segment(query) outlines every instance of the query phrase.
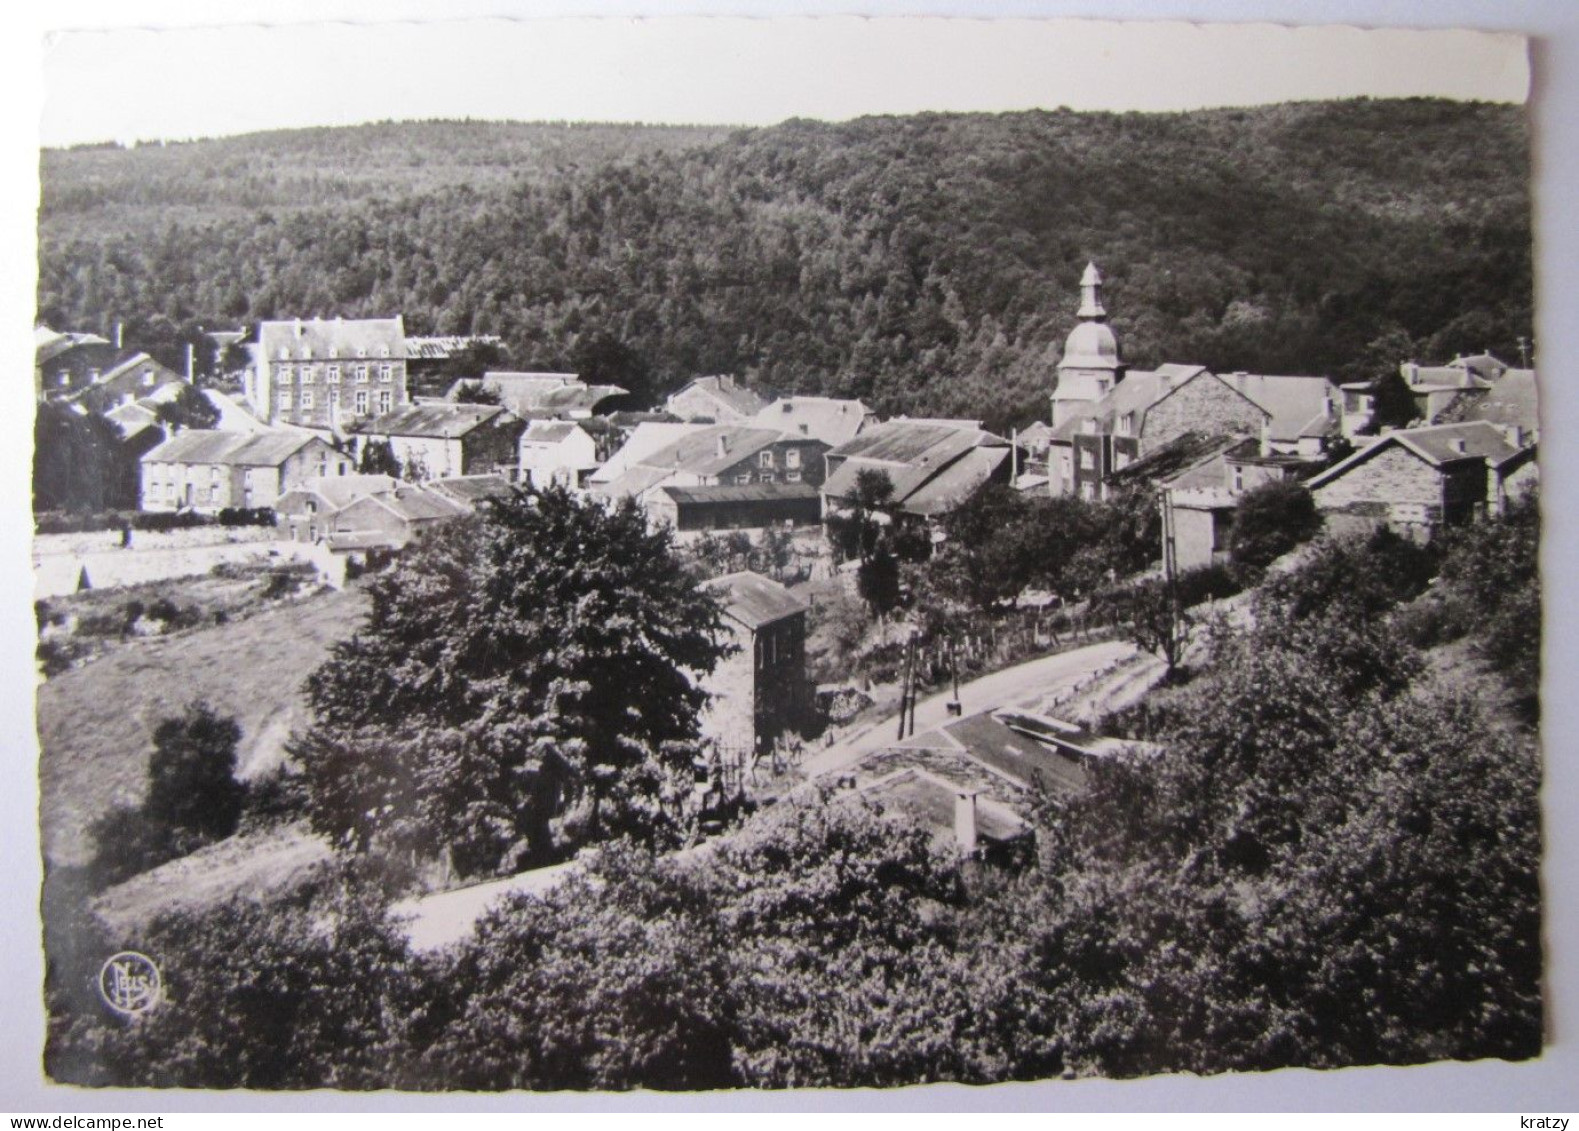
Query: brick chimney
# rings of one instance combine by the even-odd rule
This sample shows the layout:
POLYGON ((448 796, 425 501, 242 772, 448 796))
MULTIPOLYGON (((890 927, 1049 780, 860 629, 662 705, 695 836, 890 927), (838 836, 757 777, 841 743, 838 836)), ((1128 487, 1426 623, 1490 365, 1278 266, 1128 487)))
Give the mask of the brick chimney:
POLYGON ((720 433, 716 438, 717 448, 717 457, 722 458, 727 457, 729 450, 728 435, 720 433))

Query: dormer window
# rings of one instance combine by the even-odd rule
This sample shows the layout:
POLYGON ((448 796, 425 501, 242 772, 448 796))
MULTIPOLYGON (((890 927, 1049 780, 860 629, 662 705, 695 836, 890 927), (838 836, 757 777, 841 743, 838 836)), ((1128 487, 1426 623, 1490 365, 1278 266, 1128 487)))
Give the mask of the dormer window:
POLYGON ((301 358, 304 360, 311 360, 313 357, 313 352, 311 346, 304 346, 301 352, 301 358))
POLYGON ((388 358, 390 355, 390 349, 387 343, 380 345, 378 355, 381 358, 388 358))
POLYGON ((153 387, 155 379, 155 372, 151 369, 146 369, 142 375, 142 385, 145 387, 153 387))
POLYGON ((327 357, 332 360, 339 357, 338 347, 335 345, 331 345, 327 351, 327 357))
POLYGON ((290 354, 288 347, 281 347, 278 352, 278 357, 280 361, 289 360, 290 354))

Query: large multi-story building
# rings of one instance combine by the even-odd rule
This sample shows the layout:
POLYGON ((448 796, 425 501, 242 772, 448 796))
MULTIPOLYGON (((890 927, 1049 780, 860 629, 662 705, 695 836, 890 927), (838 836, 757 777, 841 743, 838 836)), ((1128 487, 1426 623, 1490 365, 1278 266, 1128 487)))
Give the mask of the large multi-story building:
POLYGON ((289 424, 340 432, 359 420, 392 412, 409 403, 407 380, 407 344, 401 315, 392 318, 355 320, 297 319, 260 323, 257 342, 251 346, 252 363, 245 376, 245 395, 254 412, 269 424, 289 424))

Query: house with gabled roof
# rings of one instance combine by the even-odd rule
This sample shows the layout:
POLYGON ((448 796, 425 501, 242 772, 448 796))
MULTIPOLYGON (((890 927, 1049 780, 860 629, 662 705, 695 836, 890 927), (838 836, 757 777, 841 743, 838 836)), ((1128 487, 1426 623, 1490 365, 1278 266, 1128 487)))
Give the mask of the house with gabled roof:
POLYGON ((656 490, 668 486, 689 488, 740 487, 783 484, 818 487, 823 479, 823 457, 829 446, 813 437, 744 425, 710 425, 679 431, 671 442, 647 452, 612 480, 592 479, 594 490, 609 497, 631 496, 645 505, 656 490))
POLYGON ((70 399, 79 401, 91 409, 99 411, 152 396, 167 388, 176 388, 186 382, 182 376, 143 351, 129 351, 121 354, 106 368, 85 385, 70 395, 70 399))
POLYGON ((64 397, 78 392, 94 383, 123 352, 118 345, 97 334, 78 332, 62 332, 40 325, 35 328, 35 394, 39 397, 64 397))
POLYGON ((1483 389, 1460 390, 1436 419, 1435 423, 1464 423, 1480 421, 1492 424, 1502 430, 1505 438, 1513 447, 1521 447, 1539 440, 1539 419, 1536 374, 1533 369, 1509 369, 1496 382, 1483 389))
POLYGON ((770 748, 779 737, 799 732, 805 723, 812 690, 806 676, 805 649, 807 603, 778 582, 747 570, 706 581, 702 588, 719 600, 728 639, 736 650, 720 662, 701 682, 709 697, 701 719, 702 735, 724 754, 747 757, 770 748))
POLYGON ((141 456, 141 510, 194 510, 210 514, 225 508, 273 507, 280 496, 314 476, 346 475, 354 469, 349 458, 315 435, 297 430, 254 434, 190 429, 171 437, 141 456))
POLYGON ((462 475, 504 473, 513 479, 519 457, 519 443, 527 424, 502 406, 433 402, 413 405, 360 422, 351 431, 363 441, 387 441, 410 479, 426 479, 462 475))
POLYGON ((767 406, 764 398, 729 375, 698 377, 665 399, 664 410, 686 421, 719 424, 742 423, 757 415, 767 406))
POLYGON ((1365 531, 1384 526, 1422 541, 1443 528, 1464 524, 1491 509, 1537 475, 1534 444, 1519 449, 1510 444, 1501 429, 1484 421, 1390 431, 1309 481, 1308 486, 1331 532, 1365 531))
POLYGON ((597 442, 593 436, 575 421, 534 420, 528 423, 519 441, 518 467, 521 482, 540 488, 553 484, 570 488, 579 488, 585 485, 589 475, 599 467, 597 442))

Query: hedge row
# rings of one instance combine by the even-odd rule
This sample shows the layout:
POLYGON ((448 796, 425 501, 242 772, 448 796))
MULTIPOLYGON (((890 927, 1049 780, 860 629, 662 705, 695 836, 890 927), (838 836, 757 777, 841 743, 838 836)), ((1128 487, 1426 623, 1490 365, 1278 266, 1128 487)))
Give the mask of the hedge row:
POLYGON ((211 526, 235 527, 276 525, 276 515, 271 507, 252 508, 223 508, 216 516, 189 511, 168 512, 118 511, 91 513, 46 512, 36 516, 35 529, 38 535, 120 530, 129 527, 134 530, 161 532, 211 526))

